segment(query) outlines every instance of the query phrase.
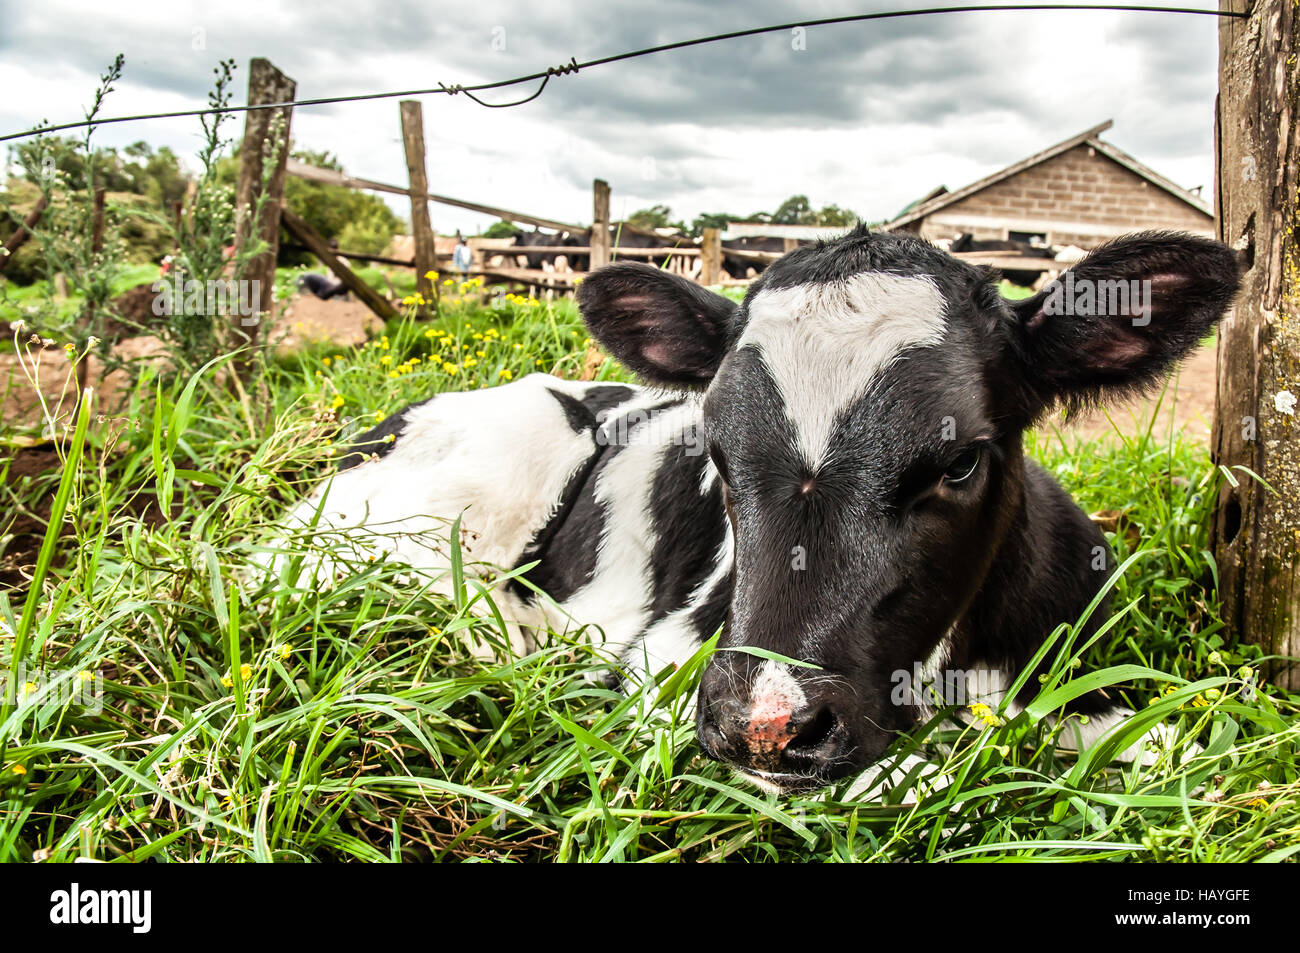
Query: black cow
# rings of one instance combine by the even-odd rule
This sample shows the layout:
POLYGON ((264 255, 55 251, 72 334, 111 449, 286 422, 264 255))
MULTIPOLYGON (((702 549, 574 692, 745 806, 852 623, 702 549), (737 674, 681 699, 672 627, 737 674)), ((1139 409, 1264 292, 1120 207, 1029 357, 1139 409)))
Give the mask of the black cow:
MULTIPOLYGON (((972 233, 962 233, 950 244, 949 251, 956 253, 1009 251, 1033 258, 1054 258, 1058 250, 1049 246, 1037 246, 1027 241, 988 239, 975 239, 972 233)), ((1043 270, 1009 269, 1000 269, 1003 276, 1011 283, 1025 287, 1032 287, 1043 274, 1043 270)))
POLYGON ((757 260, 742 256, 727 254, 727 250, 780 253, 785 251, 785 239, 777 237, 760 237, 757 236, 723 240, 722 244, 723 248, 723 267, 733 278, 742 279, 748 277, 751 268, 756 275, 760 274, 772 263, 767 260, 757 260))

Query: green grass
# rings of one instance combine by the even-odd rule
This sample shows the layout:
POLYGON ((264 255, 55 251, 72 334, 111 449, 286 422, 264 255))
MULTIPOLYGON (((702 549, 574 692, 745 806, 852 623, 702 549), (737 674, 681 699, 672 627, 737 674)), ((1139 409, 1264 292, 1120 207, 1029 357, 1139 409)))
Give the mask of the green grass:
MULTIPOLYGON (((1255 680, 1259 653, 1227 641, 1218 614, 1205 527, 1219 477, 1202 447, 1146 438, 1077 445, 1045 431, 1030 446, 1089 510, 1123 510, 1115 547, 1123 563, 1111 623, 1091 646, 1075 645, 1067 627, 1048 646, 1056 663, 1031 710, 990 728, 961 728, 939 718, 896 746, 891 759, 920 747, 933 756, 943 778, 916 803, 843 800, 847 786, 789 799, 755 793, 699 754, 685 707, 707 653, 627 695, 603 685, 608 660, 580 639, 552 635, 528 658, 475 659, 462 646, 467 634, 500 645, 504 635, 490 608, 499 585, 461 577, 450 600, 402 580, 399 566, 367 562, 326 590, 294 590, 264 576, 251 559, 276 538, 275 521, 326 469, 345 436, 431 392, 489 385, 538 369, 574 376, 584 363, 586 334, 572 305, 507 304, 498 311, 450 301, 432 326, 397 321, 372 346, 265 363, 240 399, 221 389, 219 365, 186 382, 143 379, 125 413, 88 423, 83 447, 69 439, 61 468, 16 480, 0 462, 4 513, 54 515, 37 567, 45 576, 35 595, 0 591, 0 670, 40 664, 49 676, 0 714, 0 859, 371 861, 430 859, 593 860, 1280 860, 1300 852, 1296 770, 1298 698, 1255 680), (1127 700, 1140 716, 1078 757, 1057 753, 1048 715, 1070 694, 1100 684, 1127 700), (1109 757, 1159 720, 1183 728, 1205 751, 1178 750, 1151 767, 1108 765, 1109 757), (102 676, 102 711, 66 694, 102 676)), ((17 544, 0 523, 0 556, 17 544)), ((627 379, 611 361, 601 376, 627 379)))
MULTIPOLYGON (((0 281, 0 321, 13 322, 21 319, 28 321, 45 310, 44 306, 52 302, 51 310, 63 321, 72 321, 84 308, 84 298, 79 294, 74 293, 55 301, 51 282, 45 279, 23 286, 0 281)), ((113 284, 112 293, 118 295, 137 285, 159 279, 158 265, 145 263, 124 265, 118 278, 113 284)), ((0 340, 0 349, 12 350, 13 344, 11 340, 0 340)))

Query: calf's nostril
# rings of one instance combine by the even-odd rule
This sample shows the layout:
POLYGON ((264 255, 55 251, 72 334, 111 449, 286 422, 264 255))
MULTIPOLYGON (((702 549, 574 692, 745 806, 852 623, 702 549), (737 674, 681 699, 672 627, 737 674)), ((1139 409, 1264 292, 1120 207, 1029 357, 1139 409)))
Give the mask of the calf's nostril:
POLYGON ((786 752, 808 752, 821 747, 834 733, 839 723, 828 706, 821 706, 809 717, 803 720, 797 731, 785 746, 786 752))

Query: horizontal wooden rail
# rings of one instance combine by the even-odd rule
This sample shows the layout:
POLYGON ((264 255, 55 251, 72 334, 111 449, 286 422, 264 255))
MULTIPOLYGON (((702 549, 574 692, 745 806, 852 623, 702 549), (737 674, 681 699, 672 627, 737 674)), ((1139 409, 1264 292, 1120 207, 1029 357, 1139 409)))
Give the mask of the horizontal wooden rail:
MULTIPOLYGON (((679 247, 646 248, 614 247, 609 250, 613 256, 654 258, 662 255, 673 256, 700 256, 701 249, 689 246, 679 247)), ((490 253, 504 255, 538 253, 560 255, 591 254, 591 246, 509 246, 501 249, 492 249, 490 253)))
POLYGON ((1013 254, 989 253, 964 253, 955 256, 968 263, 986 265, 1003 270, 1046 271, 1059 271, 1069 267, 1068 264, 1048 258, 1019 257, 1013 254))
MULTIPOLYGON (((286 165, 288 173, 309 181, 349 188, 383 192, 409 197, 410 189, 348 175, 334 170, 320 168, 291 158, 286 165)), ((503 219, 555 230, 586 233, 586 227, 458 199, 426 192, 426 197, 433 202, 491 215, 503 219)))

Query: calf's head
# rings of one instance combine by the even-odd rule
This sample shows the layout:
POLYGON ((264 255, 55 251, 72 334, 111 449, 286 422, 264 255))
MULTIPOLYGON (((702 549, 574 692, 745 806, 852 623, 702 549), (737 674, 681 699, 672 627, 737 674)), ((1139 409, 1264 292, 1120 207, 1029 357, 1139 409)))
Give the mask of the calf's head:
POLYGON ((894 675, 928 659, 960 626, 1011 528, 1025 517, 1022 430, 1054 403, 1082 404, 1102 394, 1150 385, 1199 342, 1228 305, 1238 283, 1233 255, 1222 244, 1188 236, 1149 233, 1111 242, 1035 297, 1013 302, 999 296, 992 271, 967 264, 918 239, 858 229, 843 239, 790 252, 756 281, 740 305, 647 265, 619 263, 592 273, 580 288, 579 301, 593 335, 632 370, 662 387, 704 389, 703 436, 720 478, 734 541, 733 592, 722 647, 757 647, 816 667, 793 666, 742 652, 718 652, 702 679, 697 715, 700 744, 710 756, 728 761, 755 780, 786 788, 816 786, 871 764, 916 715, 891 701, 894 675))

